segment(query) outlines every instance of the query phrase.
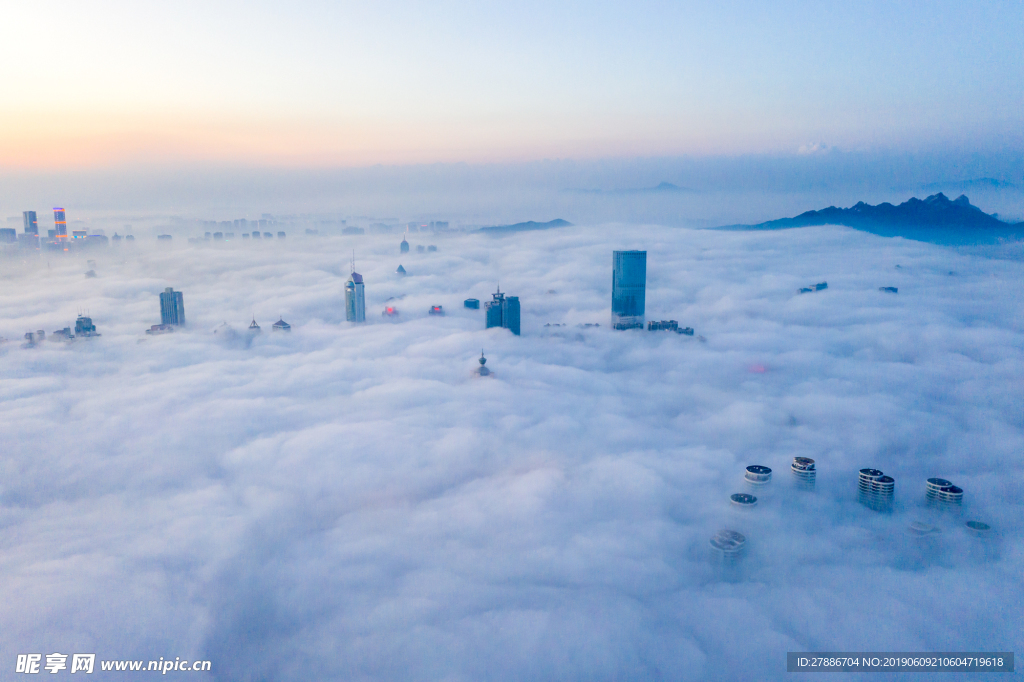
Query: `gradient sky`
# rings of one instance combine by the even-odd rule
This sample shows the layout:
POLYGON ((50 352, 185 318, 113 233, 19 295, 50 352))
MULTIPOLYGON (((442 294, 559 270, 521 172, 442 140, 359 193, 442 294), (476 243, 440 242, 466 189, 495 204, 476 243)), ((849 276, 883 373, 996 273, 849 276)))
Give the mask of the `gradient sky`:
POLYGON ((204 162, 297 167, 462 161, 493 162, 554 158, 807 152, 829 147, 850 150, 959 148, 993 150, 1024 149, 1024 15, 1019 2, 955 3, 951 2, 773 3, 551 3, 259 2, 182 2, 162 4, 109 1, 20 3, 7 8, 0 33, 5 98, 0 105, 0 166, 8 170, 204 162))

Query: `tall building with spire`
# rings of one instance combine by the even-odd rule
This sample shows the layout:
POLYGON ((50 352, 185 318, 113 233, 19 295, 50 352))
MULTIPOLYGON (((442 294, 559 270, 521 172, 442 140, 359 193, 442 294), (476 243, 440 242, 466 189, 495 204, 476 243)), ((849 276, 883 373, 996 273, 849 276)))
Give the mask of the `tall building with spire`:
POLYGON ((492 294, 492 301, 485 304, 486 328, 499 327, 508 329, 516 335, 520 335, 520 306, 518 297, 507 296, 500 291, 500 286, 496 294, 492 294))
POLYGON ((363 277, 358 273, 353 271, 345 286, 346 320, 352 322, 365 322, 365 297, 363 277))
POLYGON ((481 377, 485 377, 490 376, 493 374, 486 366, 486 358, 482 349, 481 355, 478 361, 480 366, 474 371, 474 374, 481 377))
POLYGON ((404 254, 409 252, 409 244, 407 241, 405 236, 403 236, 403 239, 400 245, 400 253, 404 254))
POLYGON ((613 329, 624 329, 643 328, 645 315, 646 263, 646 251, 613 251, 612 315, 611 322, 613 329))

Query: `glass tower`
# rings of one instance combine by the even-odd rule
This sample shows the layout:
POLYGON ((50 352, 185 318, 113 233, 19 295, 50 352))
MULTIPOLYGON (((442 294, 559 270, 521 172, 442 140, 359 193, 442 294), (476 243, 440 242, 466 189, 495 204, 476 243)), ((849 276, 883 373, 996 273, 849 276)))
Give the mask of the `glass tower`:
POLYGON ((164 292, 160 294, 161 318, 162 325, 185 325, 185 318, 182 292, 175 292, 172 288, 168 287, 164 292))
POLYGON ((350 278, 345 285, 346 320, 352 322, 365 322, 365 298, 363 278, 359 273, 353 272, 350 278))
POLYGON ((38 236, 38 228, 37 215, 35 211, 23 211, 24 229, 24 233, 38 236))
POLYGON ((611 321, 613 329, 623 329, 642 328, 644 324, 646 276, 646 251, 613 251, 612 319, 611 321))
POLYGON ((486 328, 502 327, 502 312, 504 301, 504 294, 499 291, 492 295, 493 301, 485 303, 486 328))
POLYGON ((502 309, 502 326, 516 335, 520 335, 520 306, 518 297, 514 296, 506 296, 503 302, 502 309))

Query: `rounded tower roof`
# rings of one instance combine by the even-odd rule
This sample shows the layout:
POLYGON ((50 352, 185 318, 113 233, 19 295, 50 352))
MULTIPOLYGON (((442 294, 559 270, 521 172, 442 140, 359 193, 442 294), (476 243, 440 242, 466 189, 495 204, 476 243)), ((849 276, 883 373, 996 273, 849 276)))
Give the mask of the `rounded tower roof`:
POLYGON ((491 370, 486 367, 486 358, 482 349, 480 358, 478 359, 479 367, 474 370, 473 373, 475 376, 484 377, 493 376, 491 370))

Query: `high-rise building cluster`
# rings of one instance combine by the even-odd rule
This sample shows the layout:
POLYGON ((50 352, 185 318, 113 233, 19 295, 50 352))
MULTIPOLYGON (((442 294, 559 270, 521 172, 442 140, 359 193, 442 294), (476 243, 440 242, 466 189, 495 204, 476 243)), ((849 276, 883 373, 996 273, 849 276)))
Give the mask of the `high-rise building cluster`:
MULTIPOLYGON (((732 520, 740 530, 730 529, 719 531, 710 540, 712 562, 725 569, 736 569, 750 546, 749 531, 760 531, 764 528, 756 523, 759 495, 763 495, 770 502, 774 497, 765 494, 772 486, 772 469, 763 465, 749 465, 743 471, 743 480, 749 491, 729 495, 729 506, 732 511, 732 520)), ((909 535, 917 538, 933 536, 942 530, 936 523, 943 523, 942 519, 957 519, 961 510, 964 491, 944 478, 928 478, 925 485, 924 505, 917 507, 915 514, 931 515, 932 524, 917 520, 910 523, 906 530, 909 535)), ((876 468, 863 468, 858 473, 857 500, 861 504, 875 511, 891 513, 895 509, 894 479, 876 468)), ((791 468, 793 475, 791 488, 808 492, 814 491, 817 471, 815 459, 798 456, 793 458, 791 468)), ((971 519, 961 527, 964 532, 983 541, 979 547, 992 538, 991 527, 983 522, 971 519)), ((922 546, 918 544, 910 548, 910 555, 922 546)), ((987 551, 981 554, 990 557, 987 551)))
POLYGON ((519 298, 515 296, 507 296, 499 290, 492 296, 492 301, 485 303, 486 328, 502 328, 509 329, 514 335, 520 335, 520 307, 519 298))
POLYGON ((53 210, 54 220, 54 228, 47 230, 46 238, 41 240, 38 219, 36 211, 23 211, 23 232, 19 235, 14 228, 0 228, 0 243, 16 243, 21 250, 38 250, 42 247, 49 251, 62 251, 66 252, 98 246, 107 246, 110 241, 101 229, 91 233, 87 230, 68 230, 68 223, 65 208, 55 206, 53 210))
MULTIPOLYGON (((646 307, 646 251, 613 251, 612 326, 616 330, 644 328, 646 307)), ((203 238, 218 242, 227 241, 240 232, 243 238, 258 239, 274 238, 274 232, 262 230, 277 224, 271 215, 258 220, 238 219, 231 221, 204 221, 202 226, 210 228, 203 238)), ((521 313, 519 297, 506 294, 499 289, 485 305, 485 328, 504 328, 516 335, 521 335, 521 313)), ((90 235, 85 230, 72 230, 69 236, 67 214, 61 206, 54 209, 54 229, 49 231, 47 247, 68 250, 77 243, 109 243, 103 234, 90 235)), ((346 320, 359 323, 366 321, 366 296, 364 279, 354 268, 345 286, 345 304, 346 320)), ((150 333, 164 333, 184 324, 184 307, 181 293, 169 289, 161 294, 161 324, 152 326, 150 333)), ((38 220, 35 211, 25 211, 23 215, 24 233, 16 240, 28 246, 38 245, 38 220)), ((646 325, 650 331, 662 330, 693 336, 692 327, 681 328, 675 320, 652 321, 646 325)), ((429 225, 410 224, 410 228, 419 231, 448 229, 445 221, 435 221, 429 225)), ((411 250, 407 231, 399 246, 399 254, 407 254, 411 250)), ((479 309, 479 299, 466 299, 464 306, 468 309, 479 309)), ((435 252, 438 248, 433 245, 417 245, 417 252, 435 252)), ((406 268, 399 263, 395 273, 400 276, 408 276, 406 268)), ((398 314, 394 306, 388 306, 384 314, 392 317, 398 314)), ((427 312, 435 316, 441 314, 441 306, 435 306, 427 312)), ((171 234, 161 234, 156 240, 171 242, 171 234)), ((0 241, 13 239, 5 232, 0 232, 0 241)), ((123 238, 115 233, 112 243, 119 244, 123 238)), ((285 238, 285 232, 277 232, 277 238, 285 238)), ((123 239, 130 242, 134 238, 129 234, 123 239)), ((95 276, 92 269, 87 276, 95 276)))
POLYGON ((24 336, 25 342, 22 347, 30 348, 34 347, 47 338, 53 341, 71 341, 77 338, 88 338, 101 336, 90 316, 79 314, 76 320, 74 328, 68 326, 54 331, 48 337, 43 329, 32 332, 27 332, 24 336))
POLYGON ((222 221, 210 220, 200 221, 204 232, 202 237, 190 237, 187 241, 191 244, 197 244, 203 242, 225 242, 234 240, 238 234, 243 240, 258 239, 262 240, 269 239, 284 239, 287 235, 285 231, 279 229, 282 225, 272 216, 265 213, 261 219, 251 219, 243 218, 222 221))
MULTIPOLYGON (((646 278, 647 252, 636 250, 613 252, 613 269, 611 313, 611 327, 616 330, 643 329, 645 321, 646 303, 646 278)), ((647 323, 647 331, 673 331, 686 336, 694 336, 694 330, 689 327, 680 328, 676 320, 653 321, 647 323)))

